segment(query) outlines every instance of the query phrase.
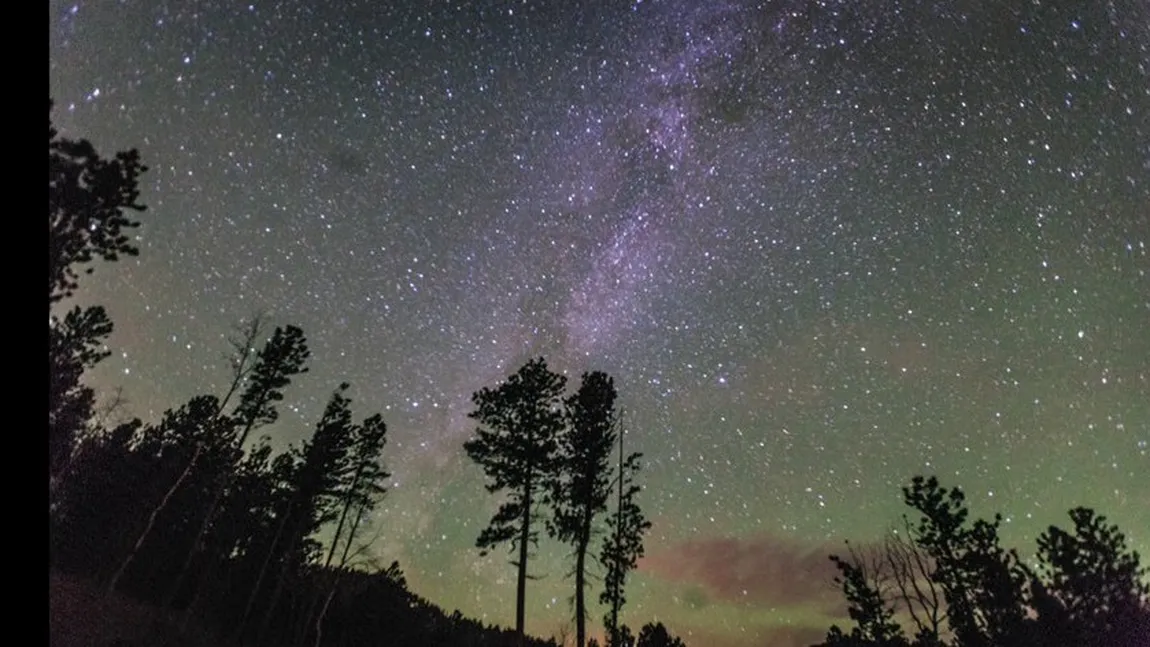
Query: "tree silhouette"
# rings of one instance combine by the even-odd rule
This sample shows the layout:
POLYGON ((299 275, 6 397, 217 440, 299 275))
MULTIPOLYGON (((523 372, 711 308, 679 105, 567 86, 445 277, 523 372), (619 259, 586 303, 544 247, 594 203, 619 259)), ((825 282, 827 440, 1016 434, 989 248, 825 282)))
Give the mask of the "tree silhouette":
POLYGON ((876 570, 885 573, 885 578, 889 581, 895 606, 909 616, 915 631, 915 644, 924 647, 939 645, 947 621, 944 594, 933 576, 936 570, 934 561, 926 551, 914 541, 911 521, 905 515, 902 520, 902 528, 888 533, 881 547, 881 562, 876 570))
MULTIPOLYGON (((61 139, 51 120, 52 99, 49 99, 49 306, 72 294, 78 283, 77 267, 87 264, 98 258, 108 261, 117 261, 120 255, 138 255, 138 250, 123 231, 140 225, 128 217, 127 211, 142 211, 146 208, 139 203, 138 177, 148 169, 142 164, 137 150, 120 151, 111 159, 102 158, 88 140, 61 139)), ((84 273, 91 273, 94 268, 88 267, 84 273)))
POLYGON ((350 386, 344 382, 332 395, 312 436, 299 451, 297 468, 291 479, 292 495, 280 516, 280 523, 251 592, 245 614, 241 619, 237 633, 242 632, 248 615, 258 597, 263 582, 273 564, 279 562, 279 576, 266 612, 261 634, 277 604, 286 578, 294 564, 290 562, 298 548, 326 522, 334 518, 340 499, 340 487, 349 471, 349 460, 353 438, 353 428, 350 400, 344 394, 350 386))
MULTIPOLYGON (((137 530, 135 543, 123 559, 107 585, 108 591, 114 591, 122 578, 148 545, 153 533, 157 531, 164 535, 155 544, 165 545, 168 552, 178 546, 191 547, 186 542, 192 536, 196 523, 206 511, 205 500, 211 493, 211 486, 235 461, 234 449, 231 445, 231 427, 219 417, 219 401, 214 395, 194 396, 187 404, 165 413, 159 425, 145 427, 136 439, 136 447, 142 459, 152 458, 158 470, 152 481, 157 487, 166 479, 173 483, 152 506, 142 530, 137 530)), ((146 506, 153 501, 140 499, 146 506)))
POLYGON ((48 422, 50 486, 59 479, 71 456, 76 438, 92 416, 95 399, 94 391, 80 382, 83 372, 107 357, 111 353, 103 345, 114 327, 101 306, 84 308, 74 307, 62 320, 50 317, 49 334, 49 369, 48 422))
POLYGON ((643 535, 652 525, 645 519, 635 499, 641 488, 633 480, 640 467, 641 453, 636 452, 624 457, 623 442, 626 430, 620 429, 618 436, 618 471, 616 475, 617 495, 616 506, 608 518, 608 535, 601 548, 600 561, 605 567, 604 588, 600 596, 600 602, 609 606, 604 618, 608 647, 620 647, 626 644, 624 631, 626 627, 620 625, 619 618, 620 611, 626 600, 624 589, 628 573, 635 568, 638 559, 644 555, 643 535))
POLYGON ((620 624, 615 630, 607 635, 606 640, 605 647, 635 647, 636 639, 630 627, 625 624, 620 624))
POLYGON ((997 514, 991 522, 980 519, 969 524, 964 493, 959 489, 944 490, 935 478, 914 477, 910 486, 903 488, 905 503, 923 515, 912 529, 916 543, 926 550, 936 564, 935 577, 945 597, 951 629, 958 641, 971 647, 986 647, 1025 644, 1027 632, 1023 590, 1030 577, 1015 551, 1001 548, 998 536, 1001 516, 997 514))
MULTIPOLYGON (((136 150, 117 152, 111 160, 101 157, 89 141, 61 138, 51 119, 52 102, 49 98, 49 424, 49 485, 52 492, 70 458, 76 437, 92 416, 95 392, 80 383, 82 373, 109 355, 103 344, 112 331, 112 324, 103 307, 73 308, 62 319, 52 313, 52 306, 72 294, 78 286, 79 268, 97 259, 116 262, 120 255, 136 255, 138 250, 123 232, 139 225, 128 217, 126 211, 143 211, 145 207, 139 203, 138 176, 146 171, 136 150)), ((83 273, 91 273, 94 269, 89 265, 83 273)))
POLYGON ((222 399, 211 397, 209 407, 201 407, 201 413, 206 416, 199 428, 206 432, 200 436, 189 439, 194 447, 184 469, 179 474, 153 509, 131 552, 127 555, 107 586, 110 591, 115 589, 120 579, 134 560, 153 530, 159 517, 188 480, 197 472, 206 450, 210 448, 218 455, 224 455, 223 462, 230 463, 237 460, 229 455, 240 450, 231 446, 231 438, 228 434, 233 431, 234 421, 223 417, 224 409, 254 368, 255 344, 261 332, 263 321, 262 315, 257 314, 245 325, 237 327, 238 335, 228 339, 233 352, 225 357, 231 370, 231 381, 222 399), (218 441, 222 438, 226 440, 222 443, 218 441))
POLYGON ((353 428, 351 444, 351 472, 342 480, 340 496, 340 514, 324 566, 330 566, 342 538, 344 545, 338 567, 346 566, 353 540, 364 515, 372 510, 377 502, 387 492, 383 482, 391 476, 380 464, 381 453, 386 443, 387 427, 380 414, 375 414, 353 428), (345 536, 344 532, 346 524, 350 525, 345 536))
POLYGON ((506 491, 507 497, 475 543, 484 552, 495 546, 509 542, 518 556, 513 563, 517 568, 516 632, 523 636, 528 552, 528 544, 537 542, 537 532, 532 526, 532 521, 553 472, 558 439, 564 425, 561 397, 566 383, 564 376, 551 372, 542 357, 530 361, 496 388, 485 388, 473 394, 472 401, 475 408, 468 416, 480 422, 474 437, 463 444, 470 459, 482 467, 489 481, 485 486, 490 493, 506 491))
POLYGON ((946 622, 946 610, 942 592, 935 580, 935 565, 929 554, 914 541, 912 523, 904 515, 902 527, 891 531, 878 546, 865 550, 847 543, 847 556, 830 556, 839 572, 835 579, 848 603, 848 614, 856 625, 848 634, 835 625, 830 628, 825 645, 885 645, 900 646, 910 644, 920 647, 936 647, 940 645, 946 622), (914 640, 908 642, 896 617, 899 613, 915 630, 914 640))
POLYGON ((824 644, 828 647, 904 647, 909 644, 904 636, 900 625, 895 619, 895 609, 886 596, 885 578, 881 573, 883 559, 869 559, 852 548, 848 559, 834 555, 830 557, 839 572, 834 581, 841 587, 848 604, 848 614, 856 625, 849 634, 844 634, 838 626, 832 626, 824 644))
POLYGON ((317 617, 314 624, 318 642, 325 614, 338 589, 349 560, 353 544, 363 518, 386 492, 383 482, 391 475, 380 466, 380 456, 385 445, 387 428, 380 414, 375 414, 351 429, 350 468, 341 483, 338 502, 339 514, 323 566, 325 570, 330 568, 342 541, 343 547, 340 558, 335 567, 336 573, 326 593, 318 589, 309 605, 296 642, 302 643, 313 617, 317 617))
POLYGON ((235 467, 230 486, 221 501, 210 535, 213 545, 204 551, 215 556, 229 555, 236 561, 253 561, 261 556, 276 528, 277 513, 283 509, 290 494, 290 480, 296 468, 294 454, 289 450, 273 457, 271 447, 266 438, 244 456, 235 467))
MULTIPOLYGON (((310 354, 303 331, 295 326, 289 325, 285 327, 277 327, 258 354, 250 373, 246 375, 246 385, 232 417, 239 430, 238 437, 232 440, 238 462, 249 434, 257 427, 274 422, 279 417, 275 404, 283 399, 283 391, 295 376, 307 372, 306 363, 310 354)), ((194 559, 205 546, 205 541, 214 521, 221 502, 231 486, 235 470, 228 470, 217 482, 205 515, 169 594, 169 604, 177 597, 194 559)))
POLYGON ((636 643, 636 647, 686 647, 685 643, 677 637, 673 636, 661 622, 644 625, 641 629, 636 643))
POLYGON ((559 441, 560 460, 553 484, 554 532, 558 539, 571 545, 574 553, 576 644, 583 647, 586 639, 586 613, 585 596, 586 557, 591 542, 596 516, 606 511, 611 489, 611 453, 615 443, 617 418, 615 411, 616 391, 611 377, 602 372, 583 373, 580 389, 565 402, 569 426, 559 441))
POLYGON ((1046 627, 1044 634, 1067 645, 1133 647, 1150 637, 1150 584, 1146 580, 1147 570, 1141 568, 1139 553, 1127 549, 1125 537, 1116 526, 1107 524, 1105 518, 1086 508, 1078 507, 1068 513, 1075 526, 1072 534, 1053 525, 1037 539, 1040 581, 1034 587, 1036 597, 1047 603, 1039 608, 1040 620, 1046 627))

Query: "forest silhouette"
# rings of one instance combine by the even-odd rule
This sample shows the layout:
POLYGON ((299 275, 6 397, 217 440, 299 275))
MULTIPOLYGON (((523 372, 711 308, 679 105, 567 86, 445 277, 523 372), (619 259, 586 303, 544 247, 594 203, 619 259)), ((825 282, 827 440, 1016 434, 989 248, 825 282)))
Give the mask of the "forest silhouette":
MULTIPOLYGON (((345 384, 336 384, 309 438, 277 453, 261 431, 277 421, 286 388, 309 367, 310 354, 304 330, 254 317, 236 327, 230 340, 227 387, 220 393, 200 394, 168 410, 154 423, 137 419, 113 425, 83 374, 111 354, 106 345, 114 324, 101 306, 63 308, 97 264, 139 254, 129 233, 140 225, 139 178, 148 170, 135 149, 102 158, 89 141, 62 138, 52 124, 49 100, 49 514, 50 608, 75 608, 72 614, 50 612, 50 644, 143 645, 556 645, 558 641, 525 635, 530 549, 545 537, 571 549, 574 645, 599 645, 588 629, 588 566, 601 565, 602 634, 608 647, 668 647, 685 645, 661 622, 646 623, 636 634, 621 620, 628 576, 639 564, 650 525, 638 504, 642 453, 625 451, 623 418, 613 378, 602 371, 585 372, 575 390, 540 357, 471 397, 476 431, 461 449, 483 472, 500 507, 474 541, 478 552, 509 548, 516 575, 515 627, 507 629, 446 612, 410 590, 398 562, 385 566, 370 560, 369 517, 386 493, 387 426, 381 414, 356 415, 345 384), (73 625, 96 622, 96 615, 115 626, 100 634, 73 625)), ((880 544, 833 557, 851 626, 830 628, 822 646, 893 647, 1150 646, 1150 591, 1146 571, 1118 528, 1088 508, 1070 510, 1071 531, 1051 527, 1039 537, 1033 564, 999 543, 1000 518, 972 521, 961 489, 945 489, 935 478, 915 477, 902 493, 913 514, 880 544)))

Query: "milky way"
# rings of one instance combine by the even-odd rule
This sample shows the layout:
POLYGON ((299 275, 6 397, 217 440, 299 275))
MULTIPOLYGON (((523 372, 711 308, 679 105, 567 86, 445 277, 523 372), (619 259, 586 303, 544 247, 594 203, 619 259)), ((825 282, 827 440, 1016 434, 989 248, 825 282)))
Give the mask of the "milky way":
MULTIPOLYGON (((80 302, 106 304, 116 324, 111 357, 89 379, 105 394, 123 386, 129 413, 147 419, 225 381, 225 337, 235 323, 259 311, 306 329, 314 367, 295 387, 271 436, 281 446, 304 438, 334 386, 348 379, 359 416, 381 410, 389 425, 390 494, 375 519, 379 560, 399 559, 415 591, 446 607, 507 625, 513 609, 513 572, 501 555, 481 558, 472 543, 495 505, 460 449, 472 430, 468 397, 539 354, 571 377, 598 368, 617 377, 632 447, 645 453, 643 505, 655 524, 625 612, 633 625, 658 616, 698 645, 802 644, 818 638, 838 613, 824 556, 844 539, 871 541, 899 518, 899 485, 925 472, 966 489, 978 514, 1004 513, 1008 539, 1023 548, 1074 504, 1093 506, 1123 526, 1136 546, 1149 553, 1150 447, 1150 8, 1143 2, 870 2, 334 3, 123 2, 50 3, 50 89, 63 133, 91 138, 102 152, 138 146, 147 165, 140 257, 102 266, 81 284, 80 302)), ((543 544, 530 590, 529 629, 554 633, 568 613, 563 549, 543 544)))

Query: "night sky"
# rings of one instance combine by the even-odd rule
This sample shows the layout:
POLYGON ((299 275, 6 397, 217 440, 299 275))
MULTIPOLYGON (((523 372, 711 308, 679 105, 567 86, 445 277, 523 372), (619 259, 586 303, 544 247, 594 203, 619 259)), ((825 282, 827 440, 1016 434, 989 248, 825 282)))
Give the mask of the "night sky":
MULTIPOLYGON (((313 349, 311 371, 293 384, 272 435, 279 447, 307 436, 334 387, 348 379, 357 417, 381 411, 389 425, 391 491, 374 518, 378 559, 399 559, 413 590, 446 608, 509 626, 514 619, 514 570, 500 551, 482 559, 472 544, 496 505, 461 446, 473 430, 469 397, 540 354, 575 383, 585 369, 609 371, 621 392, 630 448, 646 453, 641 504, 654 524, 624 615, 633 627, 658 617, 694 645, 794 645, 819 639, 841 611, 826 555, 848 540, 872 542, 903 513, 899 487, 921 473, 964 488, 977 515, 1005 514, 1006 541, 1029 552, 1036 534, 1077 504, 1092 506, 1120 525, 1143 554, 1150 553, 1150 136, 1150 4, 1142 0, 635 2, 181 2, 49 2, 50 91, 63 135, 89 137, 103 154, 138 146, 146 164, 138 258, 100 266, 81 282, 78 302, 105 304, 116 325, 111 356, 89 378, 104 395, 122 386, 129 414, 151 420, 196 393, 220 392, 227 378, 225 337, 237 322, 265 309, 273 323, 301 325, 313 349)), ((566 550, 547 541, 530 569, 528 630, 550 636, 569 615, 566 550)))

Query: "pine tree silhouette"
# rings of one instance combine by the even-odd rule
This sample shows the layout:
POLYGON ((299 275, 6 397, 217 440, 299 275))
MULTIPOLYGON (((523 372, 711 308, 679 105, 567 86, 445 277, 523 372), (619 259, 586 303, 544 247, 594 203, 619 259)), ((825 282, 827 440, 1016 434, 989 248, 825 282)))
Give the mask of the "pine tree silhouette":
POLYGON ((624 457, 624 444, 625 430, 621 426, 618 436, 618 470, 616 474, 616 506, 608 518, 608 534, 601 548, 600 561, 605 566, 604 589, 600 595, 600 602, 609 606, 604 618, 608 647, 621 647, 628 644, 629 632, 619 619, 620 611, 626 601, 625 586, 628 573, 635 568, 638 559, 644 555, 643 536, 652 524, 645 519, 635 499, 641 488, 633 480, 640 467, 641 453, 636 452, 624 457))
POLYGON ((1039 580, 1035 593, 1051 605, 1039 609, 1039 617, 1048 640, 1091 647, 1135 647, 1150 639, 1150 584, 1147 580, 1147 570, 1140 567, 1140 554, 1127 548, 1124 534, 1091 509, 1078 507, 1068 513, 1075 526, 1072 534, 1053 525, 1038 538, 1039 580))
POLYGON ((343 395, 350 386, 344 382, 332 395, 312 436, 299 451, 297 467, 291 478, 291 496, 281 514, 281 519, 248 600, 247 607, 237 630, 237 635, 242 635, 248 616, 261 592, 261 588, 273 565, 279 562, 278 577, 259 632, 262 636, 279 599, 286 577, 294 565, 291 561, 299 546, 335 514, 341 484, 350 470, 349 458, 354 434, 349 398, 343 395))
POLYGON ((475 542, 484 554, 494 546, 509 543, 518 556, 512 563, 517 569, 516 633, 523 636, 528 553, 528 545, 537 541, 537 530, 532 527, 537 508, 545 496, 549 480, 554 472, 558 439, 564 427, 562 400, 566 378, 550 371, 544 358, 537 358, 530 361, 496 388, 484 388, 472 395, 475 409, 468 415, 480 423, 475 435, 463 445, 470 459, 482 467, 489 481, 485 486, 490 493, 507 492, 507 497, 475 542))
POLYGON ((611 454, 615 443, 618 418, 615 411, 616 392, 612 378, 602 371, 583 374, 579 391, 565 401, 568 427, 560 440, 560 458, 552 489, 554 512, 552 523, 555 536, 573 547, 574 555, 576 646, 584 647, 586 638, 586 604, 585 599, 587 555, 593 536, 594 524, 597 517, 606 510, 611 491, 611 454))

